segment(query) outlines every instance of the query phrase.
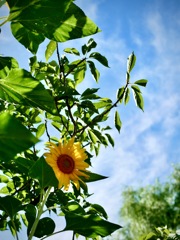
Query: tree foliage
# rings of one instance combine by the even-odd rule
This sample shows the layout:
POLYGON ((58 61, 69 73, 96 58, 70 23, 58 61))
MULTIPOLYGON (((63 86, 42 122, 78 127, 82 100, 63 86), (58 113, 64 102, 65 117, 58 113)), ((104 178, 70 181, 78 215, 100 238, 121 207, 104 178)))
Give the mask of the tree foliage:
POLYGON ((148 239, 155 239, 159 236, 160 239, 166 239, 171 232, 179 229, 180 225, 180 166, 176 165, 173 173, 171 177, 170 181, 162 184, 157 181, 155 184, 137 189, 129 188, 123 192, 123 204, 120 213, 121 218, 124 219, 125 225, 124 229, 121 232, 125 239, 140 239, 141 236, 144 235, 143 240, 148 239))
POLYGON ((114 141, 110 133, 111 127, 102 125, 108 119, 110 111, 114 111, 114 126, 120 132, 122 124, 117 107, 122 103, 128 104, 131 89, 136 104, 142 111, 144 107, 142 93, 139 87, 145 87, 148 80, 142 79, 130 83, 130 74, 135 65, 136 57, 134 53, 130 54, 127 63, 127 71, 123 87, 118 86, 117 96, 112 99, 99 96, 98 92, 99 88, 94 87, 79 91, 77 87, 86 79, 88 70, 97 84, 100 77, 100 73, 96 66, 97 61, 105 67, 109 67, 108 61, 104 55, 94 50, 97 44, 92 37, 80 49, 72 48, 65 48, 63 52, 58 51, 60 42, 66 41, 92 35, 100 31, 97 25, 91 20, 86 15, 72 0, 61 1, 57 0, 9 0, 0 2, 1 7, 5 2, 9 9, 9 14, 5 19, 1 18, 0 27, 10 21, 11 31, 16 40, 32 53, 29 62, 29 69, 22 69, 14 57, 0 55, 0 130, 0 184, 0 231, 9 229, 14 237, 18 240, 19 231, 23 226, 27 228, 27 239, 31 240, 34 236, 42 239, 72 229, 74 239, 75 234, 90 238, 96 239, 100 236, 105 237, 122 226, 108 221, 108 216, 104 208, 96 203, 90 203, 87 198, 91 195, 88 191, 87 183, 101 180, 107 177, 89 171, 87 180, 83 175, 80 179, 80 190, 75 185, 71 180, 72 188, 69 192, 58 188, 57 179, 51 167, 46 162, 42 152, 42 146, 48 141, 58 145, 59 138, 67 140, 73 138, 85 148, 87 156, 86 162, 91 166, 95 157, 99 152, 101 146, 114 146, 114 141), (59 217, 63 216, 66 222, 65 228, 55 233, 56 224, 51 217, 51 211, 59 217), (36 55, 40 45, 44 40, 48 41, 44 54, 45 61, 39 61, 36 55), (44 212, 49 213, 49 217, 42 217, 44 212), (54 136, 52 129, 58 131, 54 136), (41 141, 41 145, 36 144, 41 141), (53 60, 49 59, 54 56, 53 60))

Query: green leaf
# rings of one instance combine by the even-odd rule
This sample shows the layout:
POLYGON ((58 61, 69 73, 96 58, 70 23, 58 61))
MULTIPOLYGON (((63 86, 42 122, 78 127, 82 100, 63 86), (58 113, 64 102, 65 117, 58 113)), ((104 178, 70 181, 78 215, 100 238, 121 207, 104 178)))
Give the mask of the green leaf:
POLYGON ((9 178, 8 177, 4 175, 0 175, 0 183, 8 183, 9 182, 9 178))
POLYGON ((80 178, 85 182, 93 182, 106 179, 107 177, 108 179, 108 177, 94 173, 87 171, 89 172, 85 172, 89 177, 88 178, 82 177, 80 178))
POLYGON ((94 105, 97 109, 110 107, 112 104, 112 100, 108 98, 102 98, 96 103, 94 103, 94 105))
POLYGON ((19 171, 24 174, 28 174, 31 167, 33 166, 34 162, 34 161, 29 160, 25 158, 19 157, 15 159, 15 162, 18 168, 18 172, 19 171))
POLYGON ((45 53, 45 57, 47 62, 49 59, 53 54, 56 49, 57 45, 57 43, 55 41, 51 40, 47 46, 45 53))
POLYGON ((125 92, 124 101, 125 105, 129 102, 130 98, 130 91, 128 87, 125 92))
POLYGON ((91 61, 87 61, 92 75, 94 78, 96 82, 98 82, 100 75, 99 71, 96 69, 95 64, 91 61))
POLYGON ((108 140, 113 147, 114 147, 114 140, 111 136, 111 135, 106 133, 105 135, 107 136, 108 140))
POLYGON ((107 67, 109 67, 108 64, 108 59, 107 61, 106 57, 102 56, 101 54, 97 52, 94 52, 90 54, 89 57, 90 58, 96 59, 98 61, 103 65, 107 67))
POLYGON ((58 185, 58 181, 55 176, 53 169, 47 163, 44 158, 45 157, 41 157, 32 167, 29 172, 29 175, 33 178, 38 179, 39 182, 41 187, 44 188, 48 186, 52 186, 57 187, 58 185))
POLYGON ((104 237, 109 235, 118 229, 122 227, 121 226, 104 220, 95 214, 90 215, 86 214, 87 215, 82 215, 70 213, 66 213, 65 216, 66 222, 66 226, 64 230, 64 231, 69 230, 73 230, 74 232, 86 237, 93 238, 100 236, 104 237))
POLYGON ((131 85, 131 88, 136 92, 142 93, 141 92, 141 91, 139 87, 135 85, 131 85))
POLYGON ((9 21, 18 22, 21 24, 31 32, 41 34, 42 36, 58 42, 63 42, 72 39, 80 38, 94 34, 100 31, 98 27, 85 15, 83 11, 70 0, 58 1, 60 0, 47 0, 45 1, 33 0, 29 2, 29 0, 25 0, 23 1, 19 0, 15 2, 11 0, 7 0, 10 7, 10 14, 8 19, 9 21))
POLYGON ((146 87, 148 80, 144 79, 141 79, 136 81, 133 83, 141 86, 146 87))
POLYGON ((99 89, 100 88, 88 88, 81 94, 81 98, 82 97, 96 93, 99 89))
POLYGON ((49 217, 45 217, 41 219, 40 219, 37 226, 36 230, 34 234, 34 236, 40 238, 46 235, 49 235, 53 233, 55 229, 55 225, 54 221, 50 218, 49 217))
POLYGON ((136 61, 136 55, 135 57, 134 52, 132 52, 129 56, 127 62, 127 73, 130 73, 133 68, 134 68, 136 61))
POLYGON ((118 98, 121 103, 124 96, 124 89, 126 88, 122 87, 118 89, 117 94, 117 100, 118 98))
POLYGON ((24 208, 22 205, 21 201, 20 201, 17 199, 11 196, 6 196, 4 197, 0 197, 0 210, 5 211, 8 216, 12 219, 16 213, 24 208))
POLYGON ((63 51, 67 53, 74 54, 78 56, 80 55, 79 51, 75 48, 65 48, 63 51))
POLYGON ((9 72, 9 75, 5 78, 0 80, 0 98, 9 102, 21 104, 27 106, 39 107, 41 109, 51 113, 54 114, 56 113, 56 107, 54 101, 54 100, 49 93, 44 87, 41 83, 31 76, 31 74, 25 70, 21 69, 14 69, 9 72))
POLYGON ((91 141, 95 144, 97 144, 95 143, 99 140, 98 139, 94 133, 90 130, 88 130, 89 137, 91 141))
POLYGON ((86 64, 84 61, 84 63, 80 68, 79 66, 75 72, 74 77, 74 81, 75 79, 76 85, 77 85, 83 81, 85 77, 86 68, 86 64))
POLYGON ((120 132, 122 124, 122 122, 121 122, 119 113, 116 111, 115 114, 115 125, 116 129, 120 132))
POLYGON ((11 25, 11 29, 12 33, 17 40, 30 51, 34 54, 36 54, 39 46, 44 40, 46 38, 41 34, 34 31, 32 31, 24 26, 19 22, 12 22, 11 25))
POLYGON ((95 40, 91 38, 91 39, 88 40, 88 43, 82 46, 82 52, 85 56, 86 53, 91 51, 93 47, 94 49, 97 45, 98 44, 94 41, 95 40))
POLYGON ((133 87, 132 89, 134 97, 135 102, 137 107, 139 107, 143 112, 144 110, 144 102, 141 92, 140 93, 137 89, 136 91, 136 88, 133 87))
POLYGON ((108 216, 105 210, 101 205, 97 204, 91 204, 91 208, 95 209, 99 214, 100 212, 100 215, 106 219, 108 219, 108 216))
POLYGON ((45 124, 44 123, 40 124, 37 128, 36 137, 39 138, 44 134, 46 127, 45 129, 45 124))
POLYGON ((0 147, 0 159, 3 161, 7 161, 13 158, 16 154, 21 152, 27 149, 32 146, 38 142, 38 139, 33 136, 31 132, 22 125, 16 118, 12 116, 8 113, 3 113, 1 114, 0 115, 0 147))
POLYGON ((85 210, 80 206, 80 204, 75 201, 70 201, 72 202, 67 203, 65 207, 65 211, 69 210, 67 211, 72 212, 78 214, 85 214, 85 210))
POLYGON ((19 66, 17 61, 15 61, 17 60, 11 57, 4 57, 0 56, 0 79, 3 78, 4 78, 8 75, 10 70, 14 68, 18 68, 19 66))

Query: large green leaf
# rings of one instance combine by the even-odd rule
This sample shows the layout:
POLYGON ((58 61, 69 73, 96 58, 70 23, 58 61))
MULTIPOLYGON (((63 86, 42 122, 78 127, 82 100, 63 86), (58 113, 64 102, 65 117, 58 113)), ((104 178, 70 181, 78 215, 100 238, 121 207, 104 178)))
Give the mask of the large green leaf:
POLYGON ((1 114, 0 115, 0 160, 5 161, 9 160, 15 156, 16 154, 21 152, 27 149, 39 141, 34 137, 31 132, 22 125, 16 118, 12 116, 8 113, 3 113, 1 114))
POLYGON ((29 172, 29 175, 33 178, 38 179, 40 184, 42 188, 49 186, 53 186, 57 187, 58 183, 58 180, 57 180, 53 171, 51 167, 48 165, 43 157, 41 157, 32 167, 29 172))
POLYGON ((25 70, 21 69, 12 69, 9 73, 9 75, 3 79, 0 79, 0 98, 9 102, 21 104, 27 106, 39 107, 40 109, 45 110, 53 114, 56 112, 56 109, 54 101, 50 94, 48 92, 41 83, 31 76, 31 74, 25 70))
POLYGON ((19 22, 13 22, 12 21, 11 26, 12 33, 16 39, 30 51, 34 54, 36 54, 37 51, 40 44, 41 43, 44 41, 45 37, 41 34, 38 33, 34 31, 32 31, 24 26, 24 25, 19 22))
MULTIPOLYGON (((100 31, 98 27, 88 18, 80 8, 73 3, 73 0, 66 0, 62 1, 56 0, 46 0, 42 1, 36 0, 19 0, 15 1, 9 0, 8 1, 10 8, 10 14, 8 20, 14 22, 20 23, 22 25, 27 29, 34 34, 38 34, 38 36, 43 36, 55 41, 59 42, 63 42, 72 39, 80 38, 94 34, 100 31)), ((35 36, 30 36, 32 37, 31 41, 33 41, 35 36)), ((23 45, 25 43, 19 39, 18 39, 23 45)), ((17 35, 14 31, 14 35, 17 39, 17 35)))
POLYGON ((110 222, 105 220, 104 220, 95 214, 90 215, 90 214, 83 215, 77 214, 70 212, 72 213, 65 213, 66 225, 64 231, 67 230, 72 230, 76 233, 77 233, 86 237, 94 238, 98 236, 100 236, 104 237, 109 235, 119 228, 121 228, 121 226, 110 222))
POLYGON ((18 62, 16 61, 17 60, 11 57, 4 57, 0 56, 0 78, 4 78, 8 75, 10 70, 14 68, 18 68, 19 66, 18 67, 18 62))
POLYGON ((23 209, 22 203, 17 199, 11 196, 7 196, 3 197, 0 197, 0 210, 4 211, 10 218, 14 218, 12 217, 19 211, 23 209))
POLYGON ((43 236, 52 234, 53 233, 55 228, 55 224, 53 220, 52 219, 48 217, 45 217, 39 220, 35 233, 34 234, 34 236, 35 236, 39 238, 43 237, 43 236))

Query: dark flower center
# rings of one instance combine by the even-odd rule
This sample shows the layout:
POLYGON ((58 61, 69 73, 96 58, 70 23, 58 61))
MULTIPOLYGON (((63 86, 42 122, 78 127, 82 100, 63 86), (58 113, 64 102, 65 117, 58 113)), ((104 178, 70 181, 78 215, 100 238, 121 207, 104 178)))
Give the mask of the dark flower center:
POLYGON ((63 172, 64 173, 69 174, 73 172, 75 165, 74 161, 69 155, 63 154, 59 156, 57 160, 57 163, 59 170, 63 172))

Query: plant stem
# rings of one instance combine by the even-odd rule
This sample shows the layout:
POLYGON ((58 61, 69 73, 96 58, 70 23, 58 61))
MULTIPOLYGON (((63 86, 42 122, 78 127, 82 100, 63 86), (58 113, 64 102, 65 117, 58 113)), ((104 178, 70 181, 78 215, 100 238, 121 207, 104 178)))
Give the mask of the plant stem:
POLYGON ((49 187, 44 195, 44 191, 42 189, 41 193, 40 200, 38 208, 38 213, 36 218, 32 227, 29 235, 28 240, 31 240, 33 237, 35 232, 41 216, 42 215, 44 206, 48 197, 50 193, 51 187, 49 187))

